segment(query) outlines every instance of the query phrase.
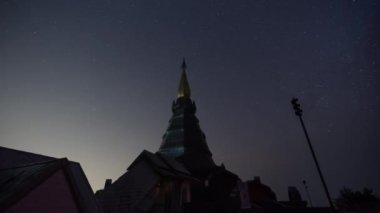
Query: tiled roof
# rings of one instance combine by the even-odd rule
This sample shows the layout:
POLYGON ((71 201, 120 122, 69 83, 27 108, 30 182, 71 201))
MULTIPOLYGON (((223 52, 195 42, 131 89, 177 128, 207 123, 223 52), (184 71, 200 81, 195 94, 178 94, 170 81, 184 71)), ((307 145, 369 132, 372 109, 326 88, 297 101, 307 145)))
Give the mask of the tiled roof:
POLYGON ((28 164, 32 163, 41 162, 57 159, 58 158, 55 158, 38 154, 22 151, 9 148, 0 146, 0 169, 15 167, 15 166, 28 164))
POLYGON ((12 192, 16 190, 18 185, 21 184, 26 188, 22 189, 27 191, 27 186, 35 184, 39 185, 35 177, 38 177, 44 179, 45 175, 49 176, 49 171, 57 168, 55 167, 67 169, 66 170, 75 194, 80 201, 79 204, 84 212, 93 213, 98 213, 99 211, 92 189, 79 163, 70 161, 65 158, 64 159, 60 159, 33 153, 12 149, 0 146, 0 202, 0 206, 4 204, 5 206, 5 200, 10 188, 12 192), (27 181, 32 181, 31 183, 27 181))
POLYGON ((5 209, 12 204, 25 195, 34 188, 40 184, 48 177, 59 169, 68 164, 68 161, 65 157, 64 159, 52 160, 53 161, 42 162, 20 166, 12 168, 2 169, 0 171, 0 209, 5 209))

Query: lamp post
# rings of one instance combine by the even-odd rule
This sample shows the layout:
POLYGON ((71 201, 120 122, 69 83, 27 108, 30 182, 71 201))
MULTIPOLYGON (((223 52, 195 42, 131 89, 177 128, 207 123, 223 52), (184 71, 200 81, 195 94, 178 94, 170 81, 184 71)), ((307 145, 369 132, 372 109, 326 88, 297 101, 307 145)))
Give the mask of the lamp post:
POLYGON ((308 199, 310 206, 313 207, 312 201, 311 198, 307 184, 305 180, 302 181, 302 182, 305 188, 305 189, 308 199))
POLYGON ((321 180, 325 192, 329 203, 331 208, 334 210, 335 210, 332 200, 325 181, 321 170, 315 153, 308 134, 304 123, 302 117, 302 112, 303 112, 301 108, 297 98, 292 98, 291 102, 295 111, 296 116, 298 116, 303 129, 305 135, 311 152, 321 180))

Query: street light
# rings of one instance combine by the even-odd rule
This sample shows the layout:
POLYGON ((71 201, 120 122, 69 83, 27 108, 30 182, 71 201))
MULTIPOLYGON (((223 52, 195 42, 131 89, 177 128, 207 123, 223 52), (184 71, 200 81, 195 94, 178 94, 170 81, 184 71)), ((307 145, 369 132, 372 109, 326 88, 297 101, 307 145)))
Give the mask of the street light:
POLYGON ((335 210, 331 197, 326 184, 321 170, 316 156, 312 145, 308 134, 304 123, 302 117, 302 108, 301 110, 300 105, 298 102, 298 98, 292 98, 291 103, 292 104, 295 111, 296 116, 300 117, 299 118, 304 132, 309 146, 311 152, 315 163, 322 183, 329 203, 332 209, 335 210))

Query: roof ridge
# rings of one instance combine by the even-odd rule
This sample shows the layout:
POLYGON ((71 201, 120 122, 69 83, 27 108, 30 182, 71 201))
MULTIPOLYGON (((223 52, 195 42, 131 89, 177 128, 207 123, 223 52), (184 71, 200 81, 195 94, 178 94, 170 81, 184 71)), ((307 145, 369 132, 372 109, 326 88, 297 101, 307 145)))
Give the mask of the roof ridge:
MULTIPOLYGON (((188 173, 183 172, 179 170, 178 170, 171 165, 165 158, 167 158, 167 156, 165 156, 158 152, 154 153, 157 155, 158 155, 159 158, 170 168, 174 171, 174 174, 175 172, 177 176, 178 174, 179 173, 184 174, 190 176, 191 176, 191 173, 190 172, 188 173)), ((183 164, 182 164, 176 160, 174 159, 172 159, 176 162, 175 163, 181 164, 179 165, 183 166, 183 164)), ((187 170, 185 167, 183 168, 187 170)))
POLYGON ((50 160, 45 161, 35 162, 19 165, 11 167, 5 168, 1 168, 0 171, 15 169, 24 168, 26 167, 38 165, 51 163, 56 162, 60 162, 58 161, 66 162, 64 161, 70 162, 66 157, 64 158, 62 158, 50 160))
POLYGON ((30 178, 20 177, 23 181, 17 184, 17 186, 8 194, 0 200, 0 211, 1 211, 12 205, 18 199, 22 198, 32 190, 37 187, 42 183, 43 183, 45 179, 53 174, 61 168, 65 169, 68 164, 68 160, 66 158, 60 159, 34 164, 29 165, 29 167, 37 165, 41 165, 46 164, 46 167, 32 168, 28 168, 28 166, 22 166, 20 167, 10 168, 7 170, 0 170, 1 172, 8 173, 14 172, 8 170, 15 169, 20 169, 31 170, 35 169, 38 171, 34 177, 30 178))
POLYGON ((40 154, 30 152, 26 151, 24 151, 12 148, 1 146, 0 145, 0 149, 4 149, 16 152, 24 153, 26 154, 33 155, 37 156, 50 158, 54 159, 58 159, 55 157, 53 157, 40 154))

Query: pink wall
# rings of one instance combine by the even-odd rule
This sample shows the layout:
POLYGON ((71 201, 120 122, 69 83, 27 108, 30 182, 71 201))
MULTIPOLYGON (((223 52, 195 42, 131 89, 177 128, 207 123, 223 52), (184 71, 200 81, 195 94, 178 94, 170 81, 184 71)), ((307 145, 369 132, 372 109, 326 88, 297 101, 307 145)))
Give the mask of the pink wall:
POLYGON ((80 212, 75 202, 68 183, 66 179, 62 170, 59 170, 42 183, 30 192, 23 198, 6 211, 6 213, 58 213, 73 213, 80 212))

